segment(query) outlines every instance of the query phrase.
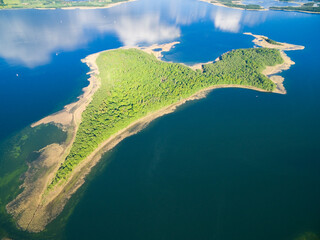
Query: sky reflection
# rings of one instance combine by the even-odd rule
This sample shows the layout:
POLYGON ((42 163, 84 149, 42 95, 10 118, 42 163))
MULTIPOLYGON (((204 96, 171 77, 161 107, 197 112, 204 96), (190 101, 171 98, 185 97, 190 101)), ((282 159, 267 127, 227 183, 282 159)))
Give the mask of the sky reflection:
POLYGON ((107 34, 115 34, 123 45, 129 46, 140 45, 149 45, 155 43, 172 41, 180 37, 181 32, 180 28, 184 25, 188 25, 202 21, 212 21, 216 29, 227 32, 237 33, 246 25, 253 25, 264 21, 266 14, 261 14, 257 15, 243 11, 213 6, 209 4, 192 0, 178 0, 170 1, 166 0, 154 2, 149 0, 141 0, 141 1, 130 3, 119 7, 101 10, 50 10, 46 11, 32 10, 12 11, 4 11, 0 12, 0 56, 8 62, 12 64, 26 66, 31 68, 49 63, 52 55, 65 51, 70 51, 84 47, 91 41, 100 36, 107 34))

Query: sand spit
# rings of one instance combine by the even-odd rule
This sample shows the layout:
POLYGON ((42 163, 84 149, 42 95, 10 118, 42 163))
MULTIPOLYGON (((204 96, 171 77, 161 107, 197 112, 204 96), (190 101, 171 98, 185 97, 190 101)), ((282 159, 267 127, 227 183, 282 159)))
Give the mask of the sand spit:
POLYGON ((289 44, 288 43, 276 42, 280 45, 272 44, 269 43, 265 40, 269 38, 268 37, 261 35, 255 35, 251 33, 243 33, 246 35, 253 36, 254 38, 253 42, 257 46, 268 48, 279 49, 284 62, 281 64, 274 66, 267 66, 265 70, 262 73, 275 83, 277 87, 274 91, 275 93, 286 94, 286 91, 283 85, 284 79, 282 76, 276 75, 274 75, 281 72, 284 70, 288 70, 291 66, 295 64, 284 52, 285 51, 302 50, 305 48, 304 46, 289 44))
MULTIPOLYGON (((7 205, 7 210, 15 219, 19 228, 31 232, 39 232, 45 229, 46 225, 59 215, 70 198, 84 182, 87 175, 100 159, 102 154, 116 146, 121 141, 125 138, 137 133, 148 125, 153 120, 164 115, 172 112, 179 106, 188 101, 199 99, 205 97, 208 92, 214 89, 221 88, 245 88, 265 92, 265 91, 255 87, 236 85, 217 85, 204 89, 189 97, 169 106, 154 112, 134 122, 111 137, 99 145, 97 149, 93 152, 76 167, 70 175, 68 180, 56 186, 48 192, 47 187, 52 180, 56 172, 68 154, 74 141, 81 119, 82 113, 90 102, 93 95, 100 86, 99 72, 96 60, 100 53, 90 55, 83 60, 90 68, 89 86, 83 89, 84 93, 79 98, 77 102, 67 105, 62 111, 44 118, 31 126, 35 127, 41 124, 54 123, 68 131, 68 140, 63 144, 52 144, 42 149, 40 157, 30 165, 28 170, 24 177, 23 192, 14 200, 7 205)), ((155 56, 160 60, 163 52, 171 50, 178 42, 173 43, 158 45, 153 45, 149 47, 135 47, 155 56)), ((268 68, 263 72, 266 76, 270 76, 291 66, 293 62, 282 52, 286 65, 282 64, 268 68)), ((190 67, 194 69, 201 69, 203 63, 190 67)), ((275 92, 283 93, 280 87, 275 92)), ((278 78, 273 81, 279 81, 278 78)))
POLYGON ((278 42, 279 44, 280 45, 271 44, 266 41, 267 38, 268 40, 268 37, 261 35, 255 35, 249 32, 246 32, 245 35, 253 36, 255 38, 252 42, 256 44, 255 45, 266 48, 272 48, 281 50, 285 51, 298 50, 302 50, 305 48, 304 46, 296 45, 285 43, 278 42))

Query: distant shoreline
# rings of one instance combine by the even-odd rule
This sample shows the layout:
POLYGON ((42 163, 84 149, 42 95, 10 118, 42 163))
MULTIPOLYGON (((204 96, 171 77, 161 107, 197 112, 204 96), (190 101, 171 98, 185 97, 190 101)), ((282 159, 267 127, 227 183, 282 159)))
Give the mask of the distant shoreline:
MULTIPOLYGON (((259 5, 262 8, 260 9, 247 9, 234 6, 228 6, 223 4, 218 1, 212 0, 200 0, 198 1, 204 2, 217 6, 224 7, 232 9, 242 10, 255 11, 277 11, 294 12, 306 13, 315 14, 320 14, 320 12, 308 11, 302 10, 298 8, 300 7, 295 7, 298 9, 280 9, 282 8, 277 9, 269 8, 265 8, 259 5)), ((234 1, 237 2, 239 1, 234 1)), ((301 4, 303 3, 298 3, 301 4)))
POLYGON ((307 11, 296 9, 271 9, 269 10, 275 11, 279 11, 292 12, 305 13, 316 14, 320 14, 320 12, 307 11))
POLYGON ((246 10, 251 11, 268 11, 269 9, 264 8, 260 6, 262 8, 258 9, 246 9, 238 7, 233 6, 235 7, 233 7, 225 5, 217 1, 211 0, 200 0, 198 1, 204 2, 217 6, 224 7, 228 8, 241 10, 246 11, 246 10))
POLYGON ((74 10, 78 9, 81 10, 100 9, 105 9, 110 8, 126 3, 137 1, 138 0, 127 0, 123 1, 114 3, 110 3, 103 6, 79 6, 61 7, 47 7, 49 8, 42 7, 33 7, 27 8, 29 7, 7 8, 0 8, 0 10, 26 10, 30 9, 41 10, 55 10, 59 9, 64 10, 74 10))
POLYGON ((126 3, 137 1, 138 0, 128 0, 124 1, 115 3, 107 4, 109 5, 99 7, 93 6, 92 7, 88 6, 82 6, 76 7, 78 6, 70 7, 64 7, 59 9, 66 10, 73 10, 78 9, 82 10, 99 9, 104 9, 113 7, 126 3))
MULTIPOLYGON (((23 184, 25 190, 18 197, 7 205, 7 211, 14 216, 19 227, 30 232, 39 232, 45 229, 46 225, 59 215, 70 198, 84 182, 86 177, 94 166, 99 162, 103 153, 112 149, 120 142, 124 139, 142 130, 152 121, 162 116, 173 112, 178 107, 189 101, 204 98, 211 90, 221 88, 241 88, 254 90, 262 92, 271 92, 256 87, 230 84, 214 85, 201 90, 190 96, 175 103, 153 112, 137 120, 119 131, 104 141, 87 157, 77 165, 71 173, 67 181, 60 184, 48 192, 47 187, 54 175, 69 152, 75 138, 79 126, 81 122, 81 115, 91 101, 94 94, 100 87, 99 71, 96 61, 97 57, 106 50, 88 56, 83 60, 90 68, 89 86, 84 88, 84 92, 79 98, 77 102, 65 106, 64 110, 44 118, 31 125, 34 127, 41 124, 52 123, 56 124, 68 132, 69 137, 63 145, 52 144, 41 150, 41 157, 30 166, 23 184)), ((160 60, 162 56, 162 52, 170 51, 178 42, 168 43, 170 44, 154 45, 145 48, 133 47, 154 55, 160 60), (159 47, 162 51, 153 51, 159 47)), ((292 65, 294 63, 287 57, 282 64, 266 68, 263 73, 268 77, 275 74, 292 65)), ((194 70, 202 68, 202 63, 189 67, 194 70)), ((277 84, 277 88, 272 92, 285 94, 277 84)))

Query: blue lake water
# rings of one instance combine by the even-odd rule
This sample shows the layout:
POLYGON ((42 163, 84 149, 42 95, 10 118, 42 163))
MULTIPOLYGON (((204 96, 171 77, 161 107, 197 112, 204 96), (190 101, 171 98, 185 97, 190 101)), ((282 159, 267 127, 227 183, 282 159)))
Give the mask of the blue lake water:
MULTIPOLYGON (((109 9, 93 10, 30 10, 0 11, 0 106, 2 110, 0 121, 0 137, 2 153, 9 149, 16 139, 23 139, 26 134, 38 139, 61 141, 63 134, 49 126, 36 132, 27 127, 33 122, 60 109, 77 98, 87 83, 87 66, 79 61, 89 54, 126 45, 131 46, 180 41, 179 45, 164 55, 164 60, 190 64, 210 61, 232 49, 253 47, 252 38, 242 33, 247 32, 265 35, 274 40, 303 45, 306 50, 287 52, 296 64, 281 74, 285 79, 286 95, 263 93, 242 89, 218 89, 210 93, 207 98, 185 104, 174 113, 156 120, 140 133, 125 140, 105 156, 89 177, 87 182, 71 200, 60 217, 50 224, 46 232, 39 234, 29 234, 16 230, 10 218, 4 211, 5 202, 17 194, 19 174, 3 185, 1 181, 16 169, 25 169, 25 158, 11 158, 4 154, 0 158, 0 206, 0 235, 18 239, 187 239, 255 240, 293 240, 308 231, 320 235, 320 120, 319 33, 320 15, 271 11, 255 12, 224 8, 193 0, 141 0, 109 9)), ((26 152, 42 148, 41 144, 25 143, 26 152)))

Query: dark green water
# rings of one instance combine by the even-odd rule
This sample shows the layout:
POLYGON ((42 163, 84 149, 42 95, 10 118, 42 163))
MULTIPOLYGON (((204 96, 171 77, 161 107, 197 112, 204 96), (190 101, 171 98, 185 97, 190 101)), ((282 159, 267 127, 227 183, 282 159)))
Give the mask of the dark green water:
POLYGON ((0 61, 1 107, 6 115, 1 120, 1 137, 3 141, 15 132, 21 137, 12 138, 2 147, 0 161, 1 210, 0 236, 9 236, 15 239, 155 239, 279 240, 292 240, 309 231, 320 236, 320 124, 319 37, 320 16, 300 13, 239 11, 222 8, 191 0, 158 1, 144 0, 112 9, 83 11, 0 11, 0 18, 2 23, 8 19, 14 23, 10 31, 2 24, 0 30, 13 38, 12 50, 6 38, 0 36, 0 42, 5 43, 12 57, 23 39, 26 43, 26 52, 33 48, 32 41, 39 41, 38 45, 43 46, 33 59, 22 56, 9 58, 7 49, 0 44, 0 61), (281 74, 285 79, 286 95, 263 93, 242 89, 218 89, 210 93, 207 98, 185 104, 174 113, 156 120, 140 133, 125 140, 104 157, 88 178, 86 183, 67 205, 64 212, 42 234, 29 234, 16 230, 11 220, 4 210, 5 203, 18 193, 19 177, 26 168, 25 161, 32 161, 36 156, 35 151, 52 142, 61 142, 65 137, 64 133, 50 125, 35 133, 29 127, 20 134, 19 129, 60 108, 75 98, 86 84, 86 68, 79 60, 88 54, 122 45, 159 43, 177 40, 182 42, 164 56, 165 60, 190 64, 209 61, 232 49, 252 47, 252 38, 241 33, 248 31, 265 35, 277 41, 304 45, 306 50, 287 52, 296 64, 281 74), (8 158, 6 154, 25 135, 34 140, 24 144, 22 157, 8 158), (43 34, 21 35, 21 26, 32 32, 36 30, 43 34), (26 74, 16 80, 17 69, 26 74), (57 42, 52 42, 48 36, 56 36, 57 42), (10 112, 15 107, 24 111, 10 112), (45 59, 42 54, 49 54, 51 58, 45 59), (31 86, 26 92, 22 86, 31 86), (35 28, 37 22, 45 23, 35 28), (46 72, 57 72, 48 76, 46 72), (31 64, 25 65, 26 58, 31 64), (2 179, 10 179, 10 184, 2 179))

